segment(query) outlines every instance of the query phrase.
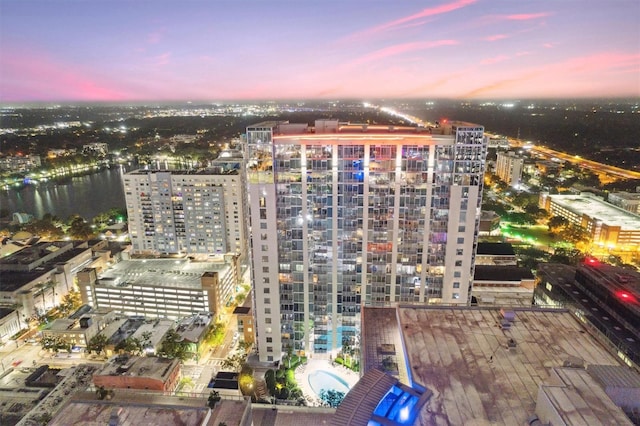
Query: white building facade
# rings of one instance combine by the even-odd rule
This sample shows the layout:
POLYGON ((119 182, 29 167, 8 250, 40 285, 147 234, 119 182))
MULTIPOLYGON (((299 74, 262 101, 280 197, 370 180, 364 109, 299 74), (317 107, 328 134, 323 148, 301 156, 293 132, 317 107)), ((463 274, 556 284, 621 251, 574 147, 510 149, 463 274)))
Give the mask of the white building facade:
POLYGON ((261 361, 275 361, 288 346, 297 351, 324 353, 337 349, 347 340, 352 345, 359 343, 361 305, 388 306, 401 303, 418 304, 439 303, 467 305, 471 288, 487 145, 483 127, 466 123, 452 123, 448 127, 436 129, 351 125, 332 120, 317 120, 314 127, 283 122, 265 122, 247 128, 246 151, 252 242, 252 273, 259 354, 261 361))
POLYGON ((199 171, 181 171, 137 170, 124 175, 124 187, 127 207, 129 232, 134 253, 164 253, 171 254, 180 253, 214 255, 234 253, 245 259, 247 252, 247 229, 245 217, 244 179, 241 170, 241 160, 230 163, 217 163, 216 167, 199 171))
POLYGON ((499 178, 510 186, 516 188, 518 188, 521 182, 524 163, 524 159, 519 157, 513 152, 498 152, 497 155, 496 170, 496 174, 499 178))

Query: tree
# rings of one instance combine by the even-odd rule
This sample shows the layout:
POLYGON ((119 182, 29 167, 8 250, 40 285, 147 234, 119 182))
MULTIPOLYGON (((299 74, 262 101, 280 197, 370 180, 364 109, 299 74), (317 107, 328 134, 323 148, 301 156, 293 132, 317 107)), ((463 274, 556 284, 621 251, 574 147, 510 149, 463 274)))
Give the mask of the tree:
POLYGON ((246 362, 247 354, 243 352, 244 353, 237 353, 229 356, 222 361, 221 367, 229 369, 235 371, 241 371, 242 365, 246 362))
POLYGON ((221 399, 219 392, 215 390, 212 390, 208 398, 208 402, 207 404, 209 408, 213 409, 216 405, 221 399))
POLYGON ((58 337, 46 337, 41 340, 41 345, 43 349, 57 352, 61 350, 65 350, 69 352, 71 351, 71 346, 69 343, 58 337))
POLYGON ((587 243, 590 241, 591 237, 590 233, 584 228, 580 226, 576 225, 571 225, 566 227, 560 232, 559 236, 565 241, 575 244, 583 243, 587 243))
POLYGON ((177 358, 183 361, 187 359, 188 355, 188 342, 185 342, 183 338, 174 330, 169 330, 166 334, 158 354, 164 357, 171 358, 177 358))
POLYGON ((560 216, 552 216, 549 220, 547 225, 549 229, 550 232, 557 232, 561 229, 567 226, 569 222, 564 217, 560 216))
POLYGON ((270 369, 265 372, 264 379, 265 377, 265 383, 269 392, 271 395, 275 395, 276 391, 276 377, 274 369, 270 369))
POLYGON ((69 233, 72 238, 80 240, 84 240, 88 239, 93 235, 93 231, 89 224, 80 216, 71 217, 69 229, 69 233))
POLYGON ((103 334, 97 334, 91 338, 87 344, 86 348, 89 353, 94 352, 98 355, 103 352, 109 341, 108 337, 103 334))
POLYGON ((241 369, 239 377, 239 386, 241 391, 243 395, 247 395, 250 396, 254 394, 255 386, 255 380, 253 374, 254 373, 253 368, 246 364, 244 364, 241 369))
POLYGON ((140 340, 136 338, 130 336, 118 344, 115 349, 123 352, 128 354, 137 355, 142 351, 142 346, 140 340))
POLYGON ((333 408, 338 407, 343 400, 345 396, 345 392, 337 391, 332 389, 326 390, 328 389, 322 389, 320 393, 320 399, 328 405, 333 408))

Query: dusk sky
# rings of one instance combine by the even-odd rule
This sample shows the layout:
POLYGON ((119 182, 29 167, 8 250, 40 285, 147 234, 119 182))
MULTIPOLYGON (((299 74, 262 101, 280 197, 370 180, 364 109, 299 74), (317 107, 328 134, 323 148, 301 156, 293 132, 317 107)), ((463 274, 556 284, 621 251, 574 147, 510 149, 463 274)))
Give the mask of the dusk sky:
POLYGON ((614 97, 640 97, 640 0, 474 0, 392 1, 362 0, 325 1, 215 0, 208 1, 94 0, 0 0, 0 102, 67 101, 199 101, 300 99, 457 98, 465 99, 614 97))

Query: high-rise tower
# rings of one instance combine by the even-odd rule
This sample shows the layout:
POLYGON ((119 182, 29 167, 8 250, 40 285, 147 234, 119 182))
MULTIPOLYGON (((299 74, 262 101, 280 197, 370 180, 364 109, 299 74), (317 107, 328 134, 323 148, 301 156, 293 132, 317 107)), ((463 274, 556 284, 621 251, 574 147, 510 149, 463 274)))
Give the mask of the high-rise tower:
POLYGON ((251 223, 252 265, 258 345, 261 361, 276 361, 287 347, 308 352, 323 353, 340 347, 345 339, 356 345, 359 334, 361 305, 425 304, 430 303, 468 304, 471 287, 487 145, 482 126, 465 123, 454 123, 435 129, 345 124, 334 120, 317 120, 314 127, 286 122, 266 122, 247 127, 246 154, 251 223))

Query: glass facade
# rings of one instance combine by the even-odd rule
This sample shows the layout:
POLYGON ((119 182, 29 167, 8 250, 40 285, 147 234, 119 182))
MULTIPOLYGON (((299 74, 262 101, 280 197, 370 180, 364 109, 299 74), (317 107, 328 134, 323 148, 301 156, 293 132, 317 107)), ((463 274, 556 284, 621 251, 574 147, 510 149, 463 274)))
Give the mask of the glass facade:
POLYGON ((290 135, 280 133, 279 123, 262 123, 246 130, 252 236, 252 267, 256 298, 259 348, 262 338, 269 337, 269 348, 276 348, 271 355, 260 353, 262 359, 280 358, 280 348, 323 353, 339 348, 344 343, 358 345, 361 305, 384 306, 401 303, 467 303, 473 272, 473 254, 479 220, 486 145, 482 127, 455 128, 451 135, 393 135, 378 133, 364 135, 307 133, 290 135), (271 325, 260 326, 263 312, 271 325), (269 298, 261 297, 268 290, 269 298))

